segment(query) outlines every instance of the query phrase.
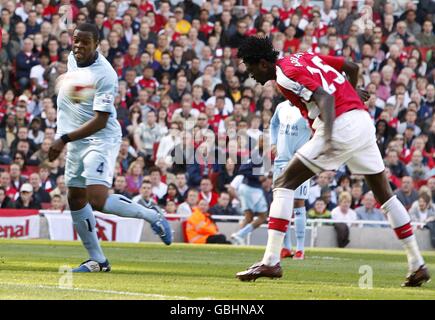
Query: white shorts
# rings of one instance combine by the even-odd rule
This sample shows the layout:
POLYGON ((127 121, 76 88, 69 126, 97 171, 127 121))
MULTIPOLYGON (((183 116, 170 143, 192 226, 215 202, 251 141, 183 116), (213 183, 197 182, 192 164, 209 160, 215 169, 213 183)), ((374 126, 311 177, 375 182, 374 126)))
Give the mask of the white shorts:
POLYGON ((376 143, 375 128, 372 120, 367 112, 363 110, 352 110, 341 115, 335 120, 333 128, 332 139, 333 145, 339 149, 334 156, 326 157, 324 155, 318 156, 323 151, 324 141, 324 122, 318 121, 319 125, 314 134, 311 140, 304 145, 297 151, 296 156, 312 171, 317 174, 322 171, 331 170, 337 170, 342 164, 346 164, 353 174, 367 175, 381 173, 385 168, 384 163, 378 147, 376 143))
MULTIPOLYGON (((310 180, 307 180, 302 184, 295 190, 294 197, 295 199, 306 200, 308 199, 308 195, 310 187, 310 180)), ((273 182, 277 181, 276 180, 281 174, 287 166, 288 165, 282 165, 280 166, 274 166, 273 173, 273 182)))
POLYGON ((268 206, 263 190, 259 188, 254 188, 243 183, 239 186, 238 190, 238 194, 241 204, 241 208, 243 212, 250 210, 253 213, 266 213, 268 210, 268 206))
POLYGON ((65 171, 65 182, 68 187, 86 188, 89 185, 104 185, 110 188, 113 182, 114 170, 120 146, 119 139, 99 140, 95 139, 91 141, 85 140, 80 140, 68 143, 67 148, 65 171))

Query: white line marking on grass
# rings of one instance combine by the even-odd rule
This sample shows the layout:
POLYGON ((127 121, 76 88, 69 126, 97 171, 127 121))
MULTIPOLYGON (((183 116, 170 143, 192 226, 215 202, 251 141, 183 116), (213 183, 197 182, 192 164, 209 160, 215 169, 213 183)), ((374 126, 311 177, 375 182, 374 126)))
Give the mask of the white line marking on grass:
POLYGON ((135 296, 139 297, 159 299, 164 300, 168 300, 172 299, 177 300, 212 300, 212 297, 204 297, 195 299, 184 296, 176 296, 156 294, 149 294, 145 293, 124 291, 108 290, 103 290, 91 288, 68 288, 55 286, 43 285, 20 284, 16 283, 1 283, 1 285, 20 287, 39 289, 62 290, 67 291, 86 292, 108 294, 120 295, 131 296, 135 296))

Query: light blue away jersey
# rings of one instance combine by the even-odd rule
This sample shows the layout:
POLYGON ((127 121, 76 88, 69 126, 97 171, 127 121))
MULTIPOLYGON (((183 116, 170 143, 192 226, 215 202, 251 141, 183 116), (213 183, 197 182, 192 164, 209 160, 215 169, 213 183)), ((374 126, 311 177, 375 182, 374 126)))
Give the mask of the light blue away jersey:
POLYGON ((275 160, 275 166, 282 166, 287 164, 292 158, 297 150, 310 140, 311 130, 307 120, 301 115, 300 110, 296 107, 291 105, 289 101, 279 103, 270 122, 271 144, 277 146, 277 154, 275 160))
POLYGON ((94 117, 96 111, 108 112, 110 115, 106 127, 85 139, 90 140, 99 139, 120 139, 121 135, 121 128, 117 119, 117 115, 114 103, 115 96, 118 91, 118 78, 114 69, 104 56, 100 54, 93 64, 87 67, 79 68, 71 51, 68 58, 68 69, 65 78, 70 80, 61 80, 57 100, 58 109, 57 120, 57 136, 69 133, 75 130, 94 117), (84 86, 95 85, 95 95, 91 95, 88 100, 80 103, 75 103, 70 99, 66 93, 70 87, 67 83, 71 81, 84 86))

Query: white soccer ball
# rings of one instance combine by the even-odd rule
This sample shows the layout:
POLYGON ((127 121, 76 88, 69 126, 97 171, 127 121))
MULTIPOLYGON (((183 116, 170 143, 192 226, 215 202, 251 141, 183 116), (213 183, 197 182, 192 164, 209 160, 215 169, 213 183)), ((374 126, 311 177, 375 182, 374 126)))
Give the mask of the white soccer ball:
POLYGON ((65 73, 58 81, 59 92, 61 92, 74 103, 92 102, 95 92, 95 79, 92 73, 88 70, 76 70, 65 73))

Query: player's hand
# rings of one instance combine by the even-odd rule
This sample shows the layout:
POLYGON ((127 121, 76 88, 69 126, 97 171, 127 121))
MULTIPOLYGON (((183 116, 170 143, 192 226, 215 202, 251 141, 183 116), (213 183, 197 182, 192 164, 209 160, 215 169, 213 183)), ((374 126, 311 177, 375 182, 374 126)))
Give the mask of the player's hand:
POLYGON ((277 153, 277 149, 276 145, 272 145, 271 148, 270 147, 272 157, 276 157, 277 153))
POLYGON ((48 155, 49 161, 51 162, 57 159, 62 151, 63 151, 65 144, 62 139, 56 139, 50 147, 48 155))
POLYGON ((324 144, 323 150, 322 150, 316 158, 316 159, 322 156, 328 158, 334 156, 338 153, 338 148, 333 145, 332 140, 328 139, 327 139, 324 144))
POLYGON ((369 92, 364 89, 360 88, 359 88, 356 90, 360 98, 363 102, 366 102, 370 97, 370 96, 369 92))

